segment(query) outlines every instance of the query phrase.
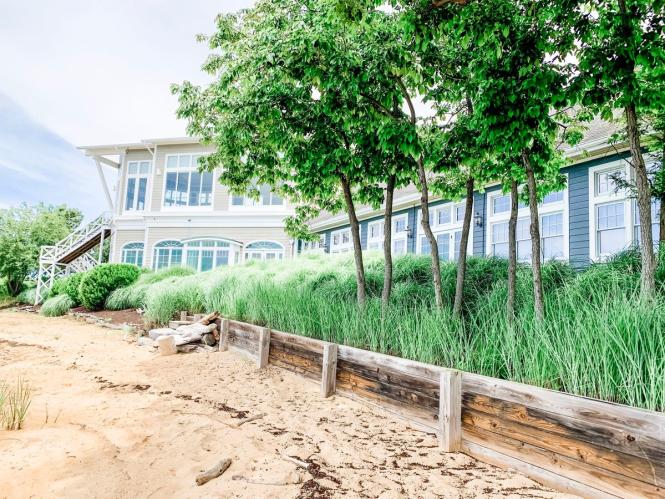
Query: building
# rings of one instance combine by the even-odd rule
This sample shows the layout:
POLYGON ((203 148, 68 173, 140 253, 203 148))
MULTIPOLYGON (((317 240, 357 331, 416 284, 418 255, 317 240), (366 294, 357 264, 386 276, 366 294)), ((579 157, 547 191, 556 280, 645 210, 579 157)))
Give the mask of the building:
POLYGON ((250 260, 278 260, 294 257, 295 242, 284 232, 284 219, 293 213, 293 208, 267 186, 259 186, 260 199, 232 195, 229 190, 218 182, 218 173, 198 172, 197 158, 213 151, 211 147, 201 145, 198 140, 190 138, 144 140, 134 143, 79 147, 83 152, 95 161, 110 212, 79 228, 55 246, 41 248, 37 301, 42 301, 57 276, 89 269, 101 260, 101 243, 110 238, 110 261, 130 263, 153 269, 175 266, 190 266, 202 272, 223 265, 233 265, 250 260), (107 184, 104 171, 110 167, 116 180, 111 190, 107 184))
MULTIPOLYGON (((546 196, 539 208, 543 258, 569 261, 575 268, 582 268, 594 261, 598 261, 639 242, 639 219, 636 203, 627 192, 617 192, 611 175, 621 171, 626 179, 632 177, 627 145, 608 145, 609 136, 617 130, 615 126, 598 120, 591 124, 584 140, 578 146, 565 148, 564 153, 571 163, 560 171, 567 177, 566 187, 561 191, 546 196)), ((500 185, 488 185, 474 194, 472 228, 469 239, 468 254, 478 256, 508 256, 508 222, 510 211, 510 196, 502 193, 500 185)), ((414 185, 395 192, 392 237, 393 255, 409 253, 429 254, 430 248, 420 223, 420 193, 414 185)), ((458 256, 466 201, 450 201, 433 197, 430 206, 430 220, 438 245, 440 257, 445 261, 455 261, 458 256)), ((321 234, 321 240, 313 243, 300 243, 302 252, 313 251, 335 253, 353 250, 347 215, 343 213, 336 215, 322 215, 311 223, 312 230, 321 234)), ((381 250, 383 242, 383 211, 362 205, 357 211, 360 222, 361 245, 364 250, 381 250)), ((527 262, 531 260, 531 246, 529 229, 530 219, 528 207, 520 203, 517 230, 518 259, 527 262)), ((659 203, 654 202, 652 209, 654 241, 658 240, 658 223, 659 203)))

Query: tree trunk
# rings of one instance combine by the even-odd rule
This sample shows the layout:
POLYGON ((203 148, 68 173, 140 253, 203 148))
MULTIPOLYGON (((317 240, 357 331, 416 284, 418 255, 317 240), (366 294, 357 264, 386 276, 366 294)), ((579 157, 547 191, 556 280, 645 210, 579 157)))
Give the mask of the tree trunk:
POLYGON ((511 180, 511 207, 509 223, 508 244, 509 242, 508 257, 509 262, 508 269, 508 286, 507 309, 507 314, 508 322, 512 323, 515 317, 516 307, 516 283, 517 261, 517 253, 516 232, 518 213, 518 184, 516 180, 511 180))
POLYGON ((458 262, 456 281, 456 285, 453 312, 456 317, 460 317, 462 313, 463 303, 463 299, 467 254, 467 248, 473 212, 474 181, 473 177, 469 177, 466 182, 466 193, 465 214, 463 223, 458 262))
POLYGON ((359 223, 356 214, 350 186, 347 178, 343 174, 340 177, 349 220, 354 250, 354 257, 356 270, 357 290, 357 300, 359 305, 363 307, 366 302, 366 285, 361 243, 360 238, 359 223))
POLYGON ((392 242, 392 224, 393 198, 396 180, 396 175, 390 175, 387 182, 386 189, 385 203, 384 222, 384 240, 383 244, 384 258, 384 278, 382 294, 382 304, 384 307, 389 304, 392 288, 393 265, 391 248, 392 242))
POLYGON ((8 276, 6 281, 6 285, 10 296, 17 296, 21 292, 23 284, 23 279, 17 279, 12 276, 8 276))
POLYGON ((653 250, 651 206, 651 188, 649 182, 648 175, 641 149, 640 138, 635 108, 632 104, 625 107, 625 113, 627 121, 627 130, 631 153, 632 165, 635 171, 637 194, 637 202, 639 213, 640 225, 642 270, 641 275, 641 294, 645 297, 652 296, 655 290, 655 260, 653 250))
POLYGON ((529 158, 528 153, 525 149, 522 153, 522 157, 527 176, 527 182, 529 199, 530 219, 530 230, 532 253, 531 257, 534 293, 534 308, 535 316, 538 321, 542 321, 544 317, 544 301, 542 281, 541 262, 541 246, 539 224, 539 217, 537 197, 537 188, 534 170, 529 158))
POLYGON ((659 198, 660 203, 659 224, 659 249, 665 249, 665 192, 659 198))
POLYGON ((417 165, 418 175, 421 191, 421 212, 422 218, 421 223, 426 236, 429 242, 431 250, 432 268, 436 307, 440 309, 443 307, 442 290, 440 268, 440 261, 438 251, 438 247, 436 239, 431 229, 429 218, 429 199, 427 181, 422 156, 418 158, 417 165))

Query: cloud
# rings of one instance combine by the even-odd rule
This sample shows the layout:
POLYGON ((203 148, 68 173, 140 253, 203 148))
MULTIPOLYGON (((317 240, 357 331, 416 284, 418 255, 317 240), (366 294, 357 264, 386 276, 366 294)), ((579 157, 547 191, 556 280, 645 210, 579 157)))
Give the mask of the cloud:
POLYGON ((73 145, 30 118, 24 110, 5 95, 0 94, 0 207, 15 206, 23 202, 31 204, 42 202, 49 204, 66 204, 83 210, 87 217, 93 217, 109 207, 104 202, 103 190, 93 162, 81 154, 73 145))

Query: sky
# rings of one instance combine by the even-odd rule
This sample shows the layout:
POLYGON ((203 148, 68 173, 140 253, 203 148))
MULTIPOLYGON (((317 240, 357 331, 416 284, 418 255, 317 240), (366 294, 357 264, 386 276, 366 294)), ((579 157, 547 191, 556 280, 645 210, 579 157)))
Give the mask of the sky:
MULTIPOLYGON (((64 203, 82 209, 89 219, 108 209, 94 162, 77 150, 76 146, 132 142, 147 138, 185 136, 185 124, 175 118, 176 98, 170 94, 169 85, 187 80, 202 84, 207 80, 200 68, 208 52, 207 47, 195 41, 196 34, 213 32, 215 15, 251 6, 253 0, 190 0, 186 2, 170 0, 32 0, 28 2, 0 0, 0 170, 0 209, 26 202, 64 203)), ((115 170, 105 167, 107 182, 113 183, 115 170)))

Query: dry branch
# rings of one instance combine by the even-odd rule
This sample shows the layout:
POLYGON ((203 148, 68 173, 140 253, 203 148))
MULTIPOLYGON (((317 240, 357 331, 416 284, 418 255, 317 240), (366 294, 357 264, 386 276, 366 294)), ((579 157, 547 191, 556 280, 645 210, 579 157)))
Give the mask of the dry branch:
POLYGON ((196 478, 196 482, 199 486, 203 485, 209 481, 214 479, 218 477, 224 473, 228 469, 231 464, 232 460, 228 458, 225 458, 218 462, 215 466, 208 470, 200 474, 196 478))

